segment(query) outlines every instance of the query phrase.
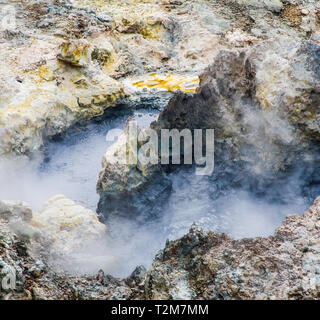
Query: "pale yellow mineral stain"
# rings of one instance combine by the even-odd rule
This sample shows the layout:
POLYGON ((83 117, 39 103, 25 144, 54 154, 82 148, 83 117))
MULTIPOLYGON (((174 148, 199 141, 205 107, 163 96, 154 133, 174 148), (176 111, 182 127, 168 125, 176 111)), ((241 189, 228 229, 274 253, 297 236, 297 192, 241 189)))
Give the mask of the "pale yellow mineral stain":
POLYGON ((150 74, 150 78, 146 80, 143 80, 132 83, 132 85, 141 88, 145 87, 151 89, 151 88, 160 89, 172 92, 179 90, 186 93, 194 93, 199 85, 199 77, 184 77, 179 75, 175 75, 171 74, 165 76, 154 74, 150 74))
POLYGON ((31 104, 34 98, 34 96, 32 95, 28 95, 22 103, 15 105, 11 105, 9 106, 5 109, 0 112, 0 119, 2 115, 12 113, 17 113, 19 114, 29 112, 29 111, 31 108, 31 104))
POLYGON ((55 78, 55 76, 53 72, 48 66, 44 65, 43 65, 39 67, 38 74, 40 78, 41 79, 47 81, 53 81, 55 78))

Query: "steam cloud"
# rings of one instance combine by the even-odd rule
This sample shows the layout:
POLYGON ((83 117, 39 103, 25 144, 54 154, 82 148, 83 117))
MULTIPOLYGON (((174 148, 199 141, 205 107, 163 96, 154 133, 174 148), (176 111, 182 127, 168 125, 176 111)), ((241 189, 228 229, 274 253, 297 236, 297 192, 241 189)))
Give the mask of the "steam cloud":
MULTIPOLYGON (((185 234, 194 222, 206 230, 225 232, 235 238, 263 236, 271 235, 287 214, 295 213, 302 214, 310 203, 303 193, 303 187, 313 174, 305 175, 305 167, 290 171, 270 187, 264 187, 258 192, 249 188, 249 184, 243 183, 245 177, 241 177, 241 172, 228 172, 229 169, 217 166, 213 176, 196 176, 193 168, 183 168, 169 175, 173 182, 173 191, 161 216, 157 219, 141 225, 134 221, 112 216, 107 223, 108 230, 106 238, 99 240, 83 250, 74 253, 65 266, 68 271, 94 274, 101 268, 107 273, 117 276, 127 276, 138 265, 142 264, 149 267, 156 252, 164 246, 166 239, 172 240, 185 234), (242 180, 242 184, 235 184, 235 179, 242 180)), ((24 158, 1 160, 0 167, 0 198, 10 200, 25 200, 36 210, 53 195, 62 194, 95 211, 98 198, 95 189, 102 157, 108 147, 105 137, 107 131, 113 128, 124 128, 127 116, 115 119, 107 119, 104 123, 90 125, 84 130, 70 134, 62 141, 49 144, 46 160, 41 156, 31 159, 24 158)), ((140 127, 146 128, 157 114, 144 111, 134 113, 140 127)), ((287 136, 290 131, 286 127, 279 133, 279 126, 274 126, 273 135, 284 137, 288 142, 295 136, 287 136)), ((251 109, 245 120, 258 128, 260 119, 251 109)))

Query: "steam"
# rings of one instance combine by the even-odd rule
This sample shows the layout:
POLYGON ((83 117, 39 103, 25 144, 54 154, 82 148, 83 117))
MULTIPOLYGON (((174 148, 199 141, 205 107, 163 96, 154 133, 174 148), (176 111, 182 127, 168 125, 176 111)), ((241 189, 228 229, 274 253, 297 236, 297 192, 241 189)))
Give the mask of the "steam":
MULTIPOLYGON (((246 172, 217 165, 213 176, 198 176, 194 174, 194 168, 183 168, 169 175, 173 182, 173 191, 159 218, 142 224, 122 217, 110 217, 107 222, 107 231, 106 236, 80 251, 73 253, 64 264, 64 268, 70 272, 96 274, 99 269, 115 276, 123 277, 128 276, 137 265, 150 266, 157 251, 163 248, 167 239, 174 240, 185 234, 194 222, 206 230, 226 233, 235 238, 262 236, 271 235, 280 224, 285 216, 293 213, 302 214, 310 204, 310 199, 306 198, 304 188, 312 179, 315 169, 311 170, 313 163, 309 162, 301 165, 280 177, 271 185, 253 186, 247 183, 246 172)), ((110 119, 98 124, 90 124, 84 129, 70 133, 63 141, 50 143, 44 157, 39 155, 31 160, 26 158, 2 159, 0 163, 0 198, 10 200, 25 200, 36 210, 54 194, 63 194, 67 197, 95 211, 98 200, 98 196, 95 190, 99 172, 101 168, 101 158, 112 142, 106 142, 106 134, 111 129, 118 128, 123 129, 128 115, 114 119, 110 119)), ((153 112, 135 112, 134 116, 141 128, 146 128, 158 115, 153 112)), ((288 142, 295 138, 283 124, 280 134, 278 125, 274 125, 273 136, 281 137, 288 142)), ((261 121, 257 115, 250 111, 244 120, 255 126, 257 130, 261 121)), ((313 161, 315 155, 311 152, 310 157, 313 161)), ((257 139, 257 135, 253 135, 250 139, 257 139)), ((263 171, 260 165, 259 174, 263 171)))
MULTIPOLYGON (((39 209, 48 199, 57 194, 62 194, 71 199, 95 211, 99 198, 95 191, 101 164, 102 156, 113 142, 106 142, 106 135, 109 130, 116 128, 124 129, 126 120, 128 116, 124 116, 114 119, 108 119, 100 123, 93 123, 82 129, 69 133, 62 141, 50 143, 44 155, 42 154, 34 155, 32 159, 25 157, 20 157, 0 158, 0 199, 13 200, 20 200, 28 202, 34 210, 39 209)), ((137 112, 133 114, 141 128, 146 128, 156 117, 155 111, 145 112, 137 112)))
MULTIPOLYGON (((144 224, 138 223, 133 220, 113 216, 108 219, 107 224, 108 231, 105 238, 94 243, 83 251, 74 253, 65 266, 69 272, 86 273, 97 273, 97 267, 114 276, 125 277, 129 275, 137 265, 143 265, 148 268, 157 252, 164 247, 167 239, 174 240, 186 234, 193 223, 207 231, 225 232, 230 236, 237 239, 251 237, 271 235, 288 214, 302 214, 310 204, 301 193, 301 183, 299 174, 291 176, 283 183, 273 189, 272 194, 266 193, 264 197, 259 197, 245 190, 231 188, 224 190, 225 186, 207 176, 196 176, 193 168, 188 170, 183 169, 170 175, 173 182, 173 192, 159 219, 149 221, 144 224), (284 189, 284 184, 288 185, 284 189)), ((227 177, 225 183, 229 182, 227 177)))
POLYGON ((225 182, 221 184, 220 178, 195 176, 191 170, 183 170, 175 175, 173 189, 173 193, 169 201, 165 216, 165 224, 167 229, 168 237, 172 239, 183 236, 188 230, 191 224, 195 223, 205 230, 210 231, 223 232, 237 239, 241 238, 271 235, 278 226, 280 226, 284 217, 290 214, 301 214, 307 209, 310 203, 302 193, 300 176, 295 174, 286 178, 284 182, 272 186, 272 191, 268 192, 266 189, 263 196, 258 196, 242 187, 235 188, 227 185, 233 181, 226 176, 224 176, 225 182))
POLYGON ((118 277, 126 277, 139 265, 143 265, 146 267, 150 267, 155 254, 164 247, 166 239, 166 234, 163 229, 163 225, 161 221, 148 223, 144 225, 120 218, 114 217, 108 221, 106 237, 96 241, 83 250, 73 253, 64 264, 64 268, 70 272, 79 273, 96 274, 99 269, 103 269, 105 273, 118 277))

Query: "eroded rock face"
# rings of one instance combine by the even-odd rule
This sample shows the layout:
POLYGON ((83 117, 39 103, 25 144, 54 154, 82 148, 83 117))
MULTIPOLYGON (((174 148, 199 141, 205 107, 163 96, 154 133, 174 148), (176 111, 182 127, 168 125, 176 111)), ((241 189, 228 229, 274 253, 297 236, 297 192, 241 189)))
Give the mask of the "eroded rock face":
MULTIPOLYGON (((1 69, 0 87, 2 92, 0 103, 1 140, 0 147, 2 155, 6 153, 29 154, 38 150, 43 146, 47 139, 63 132, 77 122, 86 121, 94 117, 101 116, 106 108, 114 106, 125 96, 121 84, 101 72, 98 68, 94 68, 92 64, 86 68, 81 68, 74 66, 67 62, 60 62, 56 58, 57 51, 54 45, 48 50, 48 44, 42 40, 24 46, 18 54, 18 58, 12 62, 12 57, 8 52, 14 51, 13 44, 2 44, 1 54, 6 64, 1 69)), ((73 50, 80 50, 81 44, 76 43, 79 47, 73 50)))
POLYGON ((97 191, 100 195, 98 207, 98 212, 106 217, 111 214, 115 214, 135 217, 139 216, 143 216, 151 217, 156 215, 159 207, 165 202, 171 190, 171 182, 161 170, 160 165, 156 164, 143 165, 137 157, 141 145, 139 145, 137 139, 142 132, 134 120, 128 120, 124 131, 115 144, 109 148, 104 157, 102 163, 102 168, 97 185, 97 191))
POLYGON ((14 231, 7 222, 0 218, 0 279, 6 283, 5 287, 2 286, 0 292, 0 299, 11 300, 23 299, 26 300, 53 300, 68 299, 73 300, 77 299, 81 300, 86 299, 94 300, 99 299, 103 300, 108 299, 129 299, 132 294, 132 289, 127 285, 125 280, 118 279, 100 272, 98 276, 77 277, 68 275, 52 267, 52 261, 48 257, 48 252, 51 243, 40 237, 31 238, 26 229, 23 229, 24 233, 14 231), (34 252, 34 246, 37 246, 38 252, 34 252))
MULTIPOLYGON (((319 158, 313 149, 318 142, 320 135, 319 108, 320 96, 318 91, 320 75, 319 70, 320 46, 311 41, 300 41, 282 37, 276 40, 270 40, 254 45, 250 49, 222 50, 218 53, 213 63, 200 77, 200 85, 195 94, 176 93, 161 113, 157 121, 152 124, 151 128, 157 130, 160 138, 162 129, 194 130, 199 128, 215 130, 215 148, 216 162, 232 167, 235 175, 242 169, 243 183, 248 184, 247 177, 263 186, 281 175, 284 171, 297 166, 298 161, 312 167, 319 158), (237 172, 233 167, 237 163, 237 172)), ((117 168, 109 164, 115 151, 124 158, 125 146, 124 137, 105 155, 97 189, 101 197, 99 208, 100 212, 116 211, 118 206, 120 212, 126 212, 128 216, 137 210, 131 210, 130 207, 144 207, 141 203, 148 203, 149 208, 152 199, 158 199, 152 195, 148 202, 140 202, 141 196, 137 196, 133 190, 145 190, 142 195, 150 193, 149 187, 155 176, 162 178, 164 172, 169 171, 167 166, 151 165, 146 174, 138 167, 125 165, 117 168), (120 201, 113 201, 103 197, 111 195, 120 201), (130 203, 129 207, 124 206, 120 203, 130 203)), ((154 193, 158 191, 152 183, 154 193)), ((157 207, 161 203, 155 200, 157 207)), ((147 141, 141 143, 140 148, 144 145, 147 141)), ((163 185, 160 179, 159 186, 163 185)))
POLYGON ((294 41, 287 38, 281 38, 275 41, 268 41, 258 44, 247 50, 222 50, 217 56, 214 62, 200 77, 200 84, 196 94, 191 96, 181 93, 175 95, 161 113, 157 122, 153 123, 152 127, 158 130, 163 129, 193 129, 200 128, 215 129, 216 152, 217 158, 242 161, 256 174, 262 173, 267 171, 276 172, 290 165, 302 148, 314 141, 318 141, 320 131, 318 110, 319 104, 319 75, 318 60, 320 56, 320 48, 316 43, 309 41, 294 41))
POLYGON ((24 299, 28 300, 35 299, 47 300, 58 299, 102 299, 128 299, 135 293, 142 293, 145 270, 143 267, 139 268, 127 279, 116 279, 100 270, 96 276, 72 276, 61 271, 59 260, 64 259, 70 259, 70 253, 74 253, 78 250, 104 234, 106 227, 98 221, 94 213, 80 206, 62 196, 55 196, 38 212, 33 212, 26 203, 10 201, 0 201, 0 278, 1 282, 0 299, 24 299))

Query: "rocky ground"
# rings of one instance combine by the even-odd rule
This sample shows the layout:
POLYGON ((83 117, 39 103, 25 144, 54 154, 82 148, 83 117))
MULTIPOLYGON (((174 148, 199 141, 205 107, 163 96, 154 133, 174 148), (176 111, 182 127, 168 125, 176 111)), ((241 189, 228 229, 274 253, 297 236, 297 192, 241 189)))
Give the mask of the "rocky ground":
POLYGON ((271 237, 239 240, 233 240, 223 234, 218 234, 210 232, 206 234, 195 228, 191 229, 189 233, 181 239, 168 244, 164 250, 158 254, 152 267, 146 276, 145 293, 148 299, 168 299, 172 298, 197 299, 319 299, 319 278, 318 274, 319 250, 318 228, 319 220, 319 197, 310 209, 302 216, 288 216, 282 224, 271 237))
MULTIPOLYGON (((4 29, 0 34, 0 157, 29 156, 44 149, 48 140, 78 123, 103 115, 109 107, 116 113, 117 106, 124 104, 134 108, 155 100, 162 106, 172 97, 152 127, 157 128, 216 128, 219 156, 243 162, 249 172, 264 179, 265 168, 276 173, 290 165, 298 154, 319 140, 319 95, 320 7, 317 1, 289 0, 207 0, 173 1, 169 0, 119 1, 52 0, 48 1, 1 1, 0 9, 10 3, 16 10, 17 26, 13 29, 4 29)), ((109 229, 99 221, 95 213, 60 195, 53 198, 38 211, 32 211, 26 203, 0 201, 0 260, 1 298, 9 299, 319 299, 319 243, 320 199, 316 200, 313 206, 302 216, 289 216, 270 238, 233 240, 222 234, 206 233, 194 227, 181 239, 171 242, 158 254, 149 270, 139 267, 126 279, 117 279, 100 271, 94 276, 74 276, 63 271, 63 262, 71 252, 102 236, 109 229)), ((137 211, 142 205, 149 209, 171 187, 161 167, 130 167, 111 164, 110 160, 124 143, 122 139, 105 155, 97 189, 101 196, 100 212, 117 211, 124 200, 137 211), (154 187, 155 177, 164 182, 154 187)))
POLYGON ((25 224, 31 224, 32 213, 26 208, 1 203, 0 222, 1 237, 0 242, 0 273, 3 279, 13 273, 16 275, 16 290, 9 289, 3 289, 0 293, 2 299, 319 299, 319 270, 320 258, 319 254, 320 198, 318 198, 313 205, 303 216, 293 215, 287 218, 271 237, 237 240, 230 239, 227 235, 210 232, 206 233, 194 227, 181 239, 167 243, 166 247, 158 253, 150 270, 146 271, 143 267, 139 267, 126 279, 117 279, 100 271, 94 276, 71 276, 50 266, 48 256, 54 243, 44 238, 42 232, 38 232, 37 237, 31 237, 25 226, 17 232, 12 229, 11 219, 19 219, 25 224))
MULTIPOLYGON (((311 38, 317 42, 320 37, 318 24, 319 10, 317 2, 297 1, 240 1, 233 0, 207 1, 203 0, 185 1, 150 0, 146 1, 50 1, 8 1, 16 10, 16 28, 3 30, 0 35, 0 56, 3 63, 0 72, 0 97, 1 153, 29 154, 42 148, 47 139, 64 131, 75 123, 83 121, 102 115, 106 108, 115 106, 122 102, 142 102, 146 97, 153 98, 157 90, 172 91, 179 89, 187 92, 194 91, 197 85, 197 76, 209 65, 220 48, 247 47, 253 44, 279 35, 294 38, 311 38)), ((8 4, 3 1, 0 10, 8 4)))

